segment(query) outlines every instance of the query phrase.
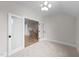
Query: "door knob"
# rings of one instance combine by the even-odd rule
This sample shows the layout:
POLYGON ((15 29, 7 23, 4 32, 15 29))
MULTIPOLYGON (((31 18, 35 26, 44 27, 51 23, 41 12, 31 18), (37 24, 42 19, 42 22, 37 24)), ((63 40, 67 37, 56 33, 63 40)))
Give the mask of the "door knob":
POLYGON ((9 35, 9 38, 11 38, 11 35, 9 35))

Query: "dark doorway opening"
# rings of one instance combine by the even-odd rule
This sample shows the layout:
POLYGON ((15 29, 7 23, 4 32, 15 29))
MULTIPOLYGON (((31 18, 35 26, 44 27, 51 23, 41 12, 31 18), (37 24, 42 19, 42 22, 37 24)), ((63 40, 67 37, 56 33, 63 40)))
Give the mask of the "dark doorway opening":
POLYGON ((31 20, 29 19, 25 19, 25 41, 24 39, 25 43, 25 47, 29 46, 37 42, 38 42, 39 33, 38 30, 39 29, 38 25, 39 25, 38 21, 31 20))

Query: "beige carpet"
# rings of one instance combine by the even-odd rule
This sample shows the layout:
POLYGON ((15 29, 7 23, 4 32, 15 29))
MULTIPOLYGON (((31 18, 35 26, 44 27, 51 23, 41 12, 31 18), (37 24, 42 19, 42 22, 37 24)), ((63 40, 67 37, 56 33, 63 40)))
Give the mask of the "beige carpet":
POLYGON ((24 49, 10 56, 11 57, 74 57, 79 56, 76 50, 77 49, 69 46, 68 46, 56 43, 49 41, 41 41, 39 42, 38 42, 28 47, 27 47, 24 49))

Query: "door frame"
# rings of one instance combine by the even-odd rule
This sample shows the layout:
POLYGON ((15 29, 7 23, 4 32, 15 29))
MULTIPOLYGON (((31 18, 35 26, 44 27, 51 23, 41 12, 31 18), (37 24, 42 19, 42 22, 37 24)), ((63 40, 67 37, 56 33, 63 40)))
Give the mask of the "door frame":
POLYGON ((25 40, 24 33, 25 35, 24 30, 24 24, 25 20, 24 17, 20 16, 16 14, 10 13, 8 13, 8 35, 6 35, 9 36, 9 21, 11 18, 11 16, 15 16, 23 19, 23 47, 21 47, 12 52, 10 52, 11 46, 10 48, 11 44, 10 46, 10 41, 9 37, 8 37, 7 44, 7 56, 9 56, 18 51, 24 49, 24 38, 25 40))

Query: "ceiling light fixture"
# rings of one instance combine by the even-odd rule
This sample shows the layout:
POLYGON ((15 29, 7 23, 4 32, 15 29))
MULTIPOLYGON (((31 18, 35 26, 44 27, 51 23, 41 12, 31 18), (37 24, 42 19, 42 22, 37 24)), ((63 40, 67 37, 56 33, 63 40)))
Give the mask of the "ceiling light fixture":
POLYGON ((41 10, 44 11, 49 11, 47 10, 53 6, 49 3, 47 2, 49 1, 44 1, 41 5, 41 10))
POLYGON ((46 1, 45 0, 44 5, 47 5, 49 3, 46 1))
POLYGON ((50 4, 47 6, 50 8, 53 6, 50 4))
POLYGON ((43 10, 48 11, 48 8, 46 7, 41 8, 42 11, 45 11, 43 10))

